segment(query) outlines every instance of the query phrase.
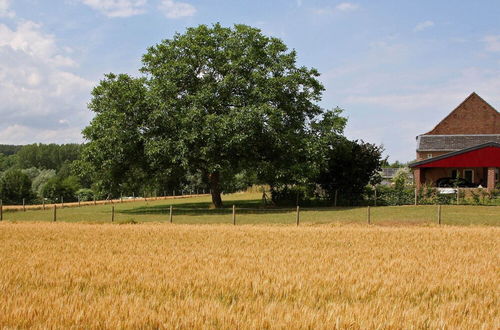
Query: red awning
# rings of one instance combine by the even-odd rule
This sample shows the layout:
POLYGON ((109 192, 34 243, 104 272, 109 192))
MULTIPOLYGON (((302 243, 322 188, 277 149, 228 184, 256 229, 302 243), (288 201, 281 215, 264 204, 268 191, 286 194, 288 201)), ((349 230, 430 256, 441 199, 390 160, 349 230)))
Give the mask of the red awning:
POLYGON ((432 158, 417 162, 410 165, 410 167, 424 168, 435 167, 447 168, 466 167, 500 167, 500 145, 496 143, 488 143, 486 144, 474 147, 432 158))

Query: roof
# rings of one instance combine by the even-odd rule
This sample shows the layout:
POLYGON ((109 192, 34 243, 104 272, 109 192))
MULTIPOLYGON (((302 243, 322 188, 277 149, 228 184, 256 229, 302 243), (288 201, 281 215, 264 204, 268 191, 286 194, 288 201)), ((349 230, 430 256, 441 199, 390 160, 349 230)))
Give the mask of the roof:
POLYGON ((382 168, 380 172, 382 178, 389 179, 393 178, 396 174, 401 168, 382 168))
POLYGON ((485 134, 483 135, 421 135, 417 137, 417 151, 456 151, 484 144, 490 142, 500 143, 500 134, 485 134))
POLYGON ((425 135, 449 135, 464 134, 468 135, 473 134, 500 134, 500 113, 477 94, 473 91, 467 98, 425 135))
POLYGON ((470 164, 466 165, 466 167, 500 167, 500 143, 492 142, 482 144, 471 147, 457 151, 448 153, 443 155, 419 161, 409 164, 410 167, 462 167, 460 166, 439 166, 444 164, 440 161, 458 156, 466 156, 464 157, 460 157, 461 162, 473 153, 473 152, 484 149, 495 150, 495 154, 492 158, 489 154, 484 154, 479 155, 481 159, 479 161, 486 159, 486 163, 482 164, 477 163, 478 160, 477 157, 471 157, 472 160, 470 164), (433 163, 437 166, 427 166, 433 163), (468 153, 470 155, 463 155, 468 153))

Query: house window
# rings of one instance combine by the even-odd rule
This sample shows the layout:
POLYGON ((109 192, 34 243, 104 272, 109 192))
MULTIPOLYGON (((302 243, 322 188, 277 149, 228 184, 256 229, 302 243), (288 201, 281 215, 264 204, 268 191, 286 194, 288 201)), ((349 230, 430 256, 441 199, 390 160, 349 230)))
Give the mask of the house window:
POLYGON ((466 169, 465 171, 464 169, 464 179, 469 182, 472 183, 474 183, 474 171, 470 169, 466 169))
POLYGON ((432 154, 427 154, 427 158, 430 159, 428 158, 432 158, 432 154))
POLYGON ((451 177, 453 178, 457 178, 458 174, 458 172, 455 168, 455 170, 452 170, 451 173, 451 177))

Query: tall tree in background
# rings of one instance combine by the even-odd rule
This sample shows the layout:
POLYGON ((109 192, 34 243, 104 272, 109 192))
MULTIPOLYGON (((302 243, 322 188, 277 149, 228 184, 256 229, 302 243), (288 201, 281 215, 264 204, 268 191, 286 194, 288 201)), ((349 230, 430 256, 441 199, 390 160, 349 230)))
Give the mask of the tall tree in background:
POLYGON ((211 27, 200 25, 150 48, 143 58, 144 79, 137 79, 124 75, 108 75, 94 90, 90 108, 97 115, 83 133, 89 142, 85 147, 82 168, 86 167, 110 185, 119 183, 129 170, 140 167, 149 173, 199 173, 209 182, 214 207, 222 207, 221 190, 222 181, 244 170, 256 171, 261 181, 272 184, 297 183, 312 172, 318 157, 313 151, 322 149, 314 146, 320 143, 314 128, 319 126, 336 134, 340 134, 346 121, 331 120, 339 117, 339 111, 326 111, 317 105, 324 88, 316 78, 320 75, 316 70, 297 66, 295 51, 290 51, 281 40, 265 36, 257 29, 242 25, 226 28, 216 24, 211 27))

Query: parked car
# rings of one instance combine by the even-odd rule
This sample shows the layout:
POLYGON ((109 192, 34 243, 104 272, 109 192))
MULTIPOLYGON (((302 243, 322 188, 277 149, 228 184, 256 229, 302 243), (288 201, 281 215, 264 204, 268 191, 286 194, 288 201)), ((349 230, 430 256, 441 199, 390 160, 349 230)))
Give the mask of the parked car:
POLYGON ((475 187, 475 185, 468 181, 462 178, 458 178, 446 177, 445 178, 441 178, 436 181, 436 186, 438 187, 442 187, 446 188, 451 187, 475 187))

